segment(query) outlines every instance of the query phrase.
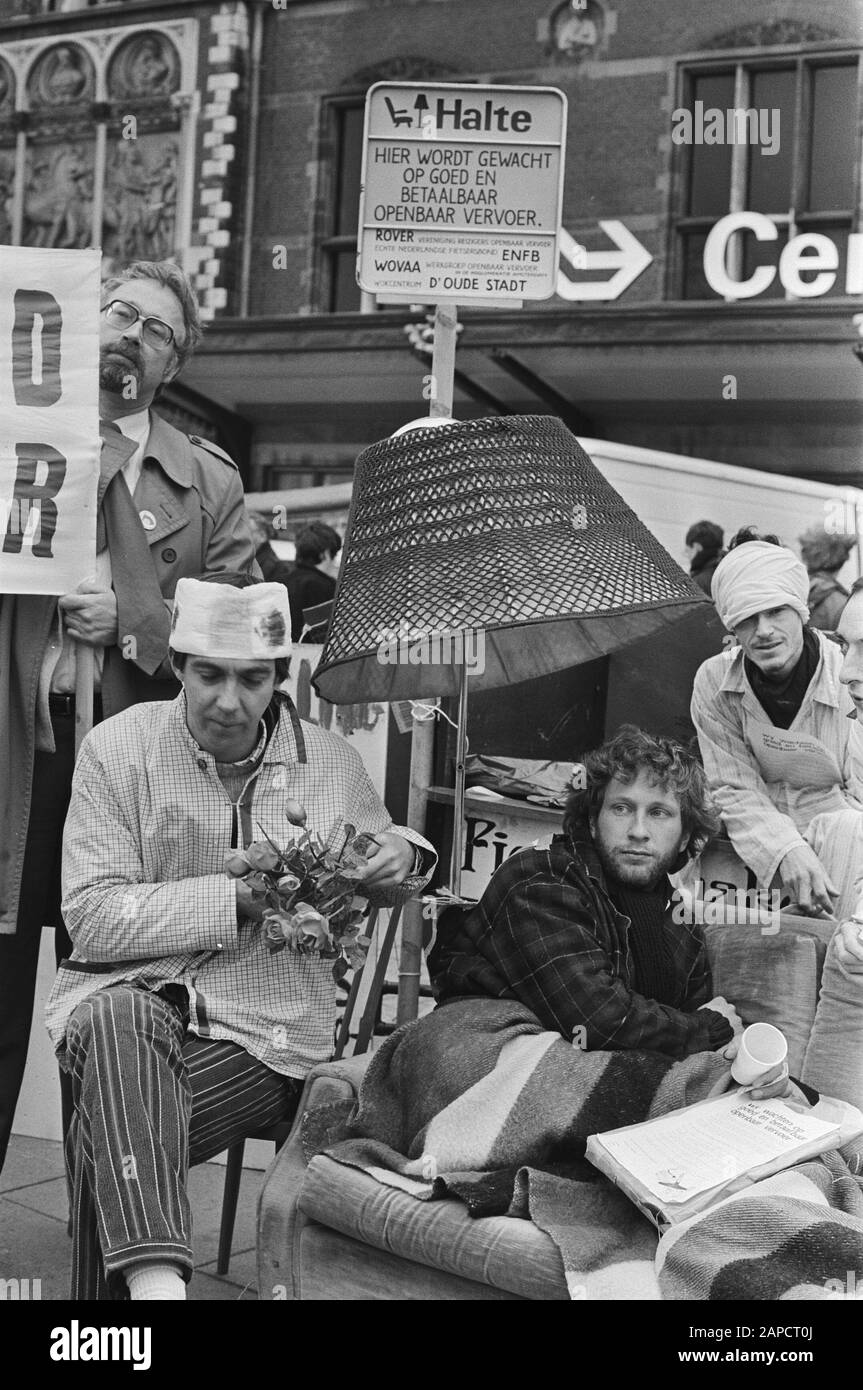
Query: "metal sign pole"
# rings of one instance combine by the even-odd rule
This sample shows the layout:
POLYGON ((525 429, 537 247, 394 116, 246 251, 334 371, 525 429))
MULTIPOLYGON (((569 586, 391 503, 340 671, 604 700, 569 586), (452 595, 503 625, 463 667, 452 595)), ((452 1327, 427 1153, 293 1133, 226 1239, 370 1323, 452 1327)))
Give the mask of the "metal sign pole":
POLYGON ((435 308, 432 368, 432 390, 429 413, 431 417, 452 417, 453 407, 454 377, 457 330, 457 307, 453 304, 439 304, 435 308))
MULTIPOLYGON (((418 1014, 423 928, 422 903, 417 899, 410 899, 404 904, 399 954, 397 1013, 396 1022, 400 1024, 414 1020, 418 1014)), ((429 788, 432 779, 433 759, 434 719, 420 720, 413 721, 407 825, 424 834, 429 788)))
MULTIPOLYGON (((437 304, 435 310, 430 407, 430 418, 452 416, 453 402, 457 315, 456 305, 437 304)), ((399 1024, 416 1019, 418 1012, 423 927, 422 906, 419 901, 407 901, 404 910, 399 958, 399 976, 397 1018, 399 1024)), ((427 792, 432 778, 434 720, 414 721, 412 731, 410 782, 407 823, 422 834, 425 830, 427 792)), ((453 853, 461 857, 461 830, 458 807, 455 811, 453 853)), ((459 888, 453 879, 455 892, 459 888)), ((460 676, 464 680, 464 666, 460 676)))

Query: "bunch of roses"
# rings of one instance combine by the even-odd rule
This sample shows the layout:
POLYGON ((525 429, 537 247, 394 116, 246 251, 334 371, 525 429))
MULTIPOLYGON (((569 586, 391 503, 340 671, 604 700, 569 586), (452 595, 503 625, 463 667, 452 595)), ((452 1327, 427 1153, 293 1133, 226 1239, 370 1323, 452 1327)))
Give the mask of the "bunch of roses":
MULTIPOLYGON (((233 851, 226 857, 225 868, 229 876, 244 879, 264 906, 263 922, 265 943, 272 954, 287 948, 302 954, 314 954, 333 960, 333 974, 336 981, 364 964, 371 940, 362 933, 366 911, 354 900, 360 869, 367 863, 366 852, 375 839, 365 832, 357 834, 353 826, 340 820, 331 827, 325 842, 305 829, 299 841, 281 849, 266 835, 242 851, 233 851), (337 853, 334 846, 339 837, 343 843, 337 853)), ((296 826, 305 827, 307 815, 304 807, 293 799, 286 803, 287 820, 296 826)))

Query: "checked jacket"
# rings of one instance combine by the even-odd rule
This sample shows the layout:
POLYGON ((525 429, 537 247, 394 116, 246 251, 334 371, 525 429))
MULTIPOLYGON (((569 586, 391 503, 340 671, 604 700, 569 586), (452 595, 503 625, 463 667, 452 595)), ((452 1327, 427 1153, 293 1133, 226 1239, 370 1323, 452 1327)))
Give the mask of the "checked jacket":
POLYGON ((712 998, 712 979, 700 927, 674 921, 671 884, 663 928, 672 939, 674 966, 673 1007, 643 996, 633 988, 633 958, 629 942, 630 920, 616 909, 606 891, 603 872, 585 827, 575 840, 555 835, 549 850, 525 849, 507 859, 493 876, 479 904, 467 913, 453 908, 441 916, 436 942, 428 963, 438 1002, 468 996, 517 999, 535 1014, 544 1027, 593 1050, 632 1049, 658 1051, 679 1058, 716 1047, 732 1037, 730 1024, 725 1038, 719 1035, 720 1016, 712 1010, 697 1011, 712 998))
MULTIPOLYGON (((157 989, 170 982, 187 986, 190 1002, 189 1029, 200 1037, 231 1040, 276 1072, 299 1079, 331 1053, 336 1006, 332 961, 287 950, 270 955, 260 923, 237 919, 236 882, 223 871, 227 852, 261 837, 259 826, 280 846, 300 837, 301 831, 286 819, 285 804, 290 797, 306 807, 308 829, 325 837, 339 817, 362 831, 394 831, 436 860, 432 847, 418 833, 392 823, 354 747, 344 738, 301 720, 287 696, 277 696, 277 718, 260 763, 235 804, 227 795, 212 756, 201 749, 187 728, 184 692, 173 701, 139 704, 97 726, 82 742, 64 834, 63 915, 74 944, 73 956, 62 962, 46 1008, 46 1023, 62 1063, 67 1023, 76 1006, 95 991, 126 981, 157 989)), ((426 884, 429 872, 373 897, 379 905, 403 900, 426 884)))

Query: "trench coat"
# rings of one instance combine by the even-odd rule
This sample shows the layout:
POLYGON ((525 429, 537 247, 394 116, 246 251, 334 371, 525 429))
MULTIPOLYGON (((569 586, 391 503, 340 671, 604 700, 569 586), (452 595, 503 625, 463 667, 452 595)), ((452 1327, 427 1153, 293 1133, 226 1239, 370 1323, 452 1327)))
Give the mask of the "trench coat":
MULTIPOLYGON (((175 696, 177 689, 166 660, 170 625, 170 605, 178 579, 227 570, 250 572, 259 578, 238 469, 229 456, 212 443, 180 432, 154 413, 134 505, 139 514, 149 513, 155 524, 146 534, 155 575, 165 603, 164 614, 137 633, 134 603, 122 610, 118 599, 118 633, 137 635, 136 658, 127 660, 119 646, 106 648, 102 685, 103 717, 107 718, 139 702, 175 696)), ((54 624, 57 597, 37 595, 0 595, 0 935, 16 932, 19 891, 27 836, 36 741, 38 684, 44 656, 54 624)), ((106 468, 103 449, 103 472, 99 487, 99 505, 112 471, 106 468)))

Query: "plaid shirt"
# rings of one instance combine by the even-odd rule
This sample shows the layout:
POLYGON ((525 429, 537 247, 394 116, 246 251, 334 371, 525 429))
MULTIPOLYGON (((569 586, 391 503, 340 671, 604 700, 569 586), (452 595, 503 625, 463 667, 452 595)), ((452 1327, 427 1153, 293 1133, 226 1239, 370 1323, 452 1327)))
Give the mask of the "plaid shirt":
MULTIPOLYGON (((211 756, 199 747, 186 726, 184 693, 173 701, 140 704, 97 726, 81 746, 64 834, 63 915, 76 949, 60 968, 46 1008, 46 1021, 57 1050, 62 1055, 66 1025, 75 1007, 93 991, 125 981, 156 988, 175 981, 188 987, 191 1007, 190 1029, 201 1037, 231 1039, 278 1073, 299 1078, 330 1054, 336 1010, 331 961, 286 951, 271 955, 264 943, 261 923, 237 919, 236 884, 223 869, 230 848, 260 837, 258 824, 280 845, 299 838, 302 832, 287 821, 283 807, 289 797, 301 802, 308 812, 308 829, 325 836, 338 817, 369 832, 393 830, 414 845, 435 853, 421 835, 392 823, 355 750, 346 739, 299 720, 289 699, 279 698, 279 715, 257 772, 250 776, 243 809, 229 799, 211 756)), ((393 903, 419 891, 429 876, 408 877, 400 888, 375 894, 376 903, 393 903)))
POLYGON ((535 1014, 544 1027, 572 1040, 578 1028, 585 1029, 581 1044, 592 1050, 634 1049, 656 1051, 677 1057, 717 1047, 732 1037, 732 1027, 714 1011, 695 1012, 713 996, 710 969, 700 928, 674 922, 669 910, 662 925, 669 935, 676 969, 671 987, 674 1006, 664 1005, 633 990, 633 959, 628 938, 631 922, 614 907, 606 891, 602 869, 586 831, 573 842, 556 835, 549 850, 525 850, 511 856, 494 874, 478 906, 466 913, 454 908, 441 917, 429 967, 438 1001, 467 996, 517 999, 535 1014))
POLYGON ((860 726, 850 715, 855 711, 852 700, 838 678, 843 658, 839 646, 816 632, 822 655, 790 730, 815 736, 832 752, 842 773, 843 784, 828 788, 793 789, 782 783, 765 783, 751 747, 760 730, 774 727, 753 691, 744 670, 744 654, 739 645, 704 662, 695 676, 691 712, 708 781, 734 848, 763 885, 770 885, 786 853, 805 844, 804 832, 815 814, 847 809, 863 810, 863 743, 860 726))

